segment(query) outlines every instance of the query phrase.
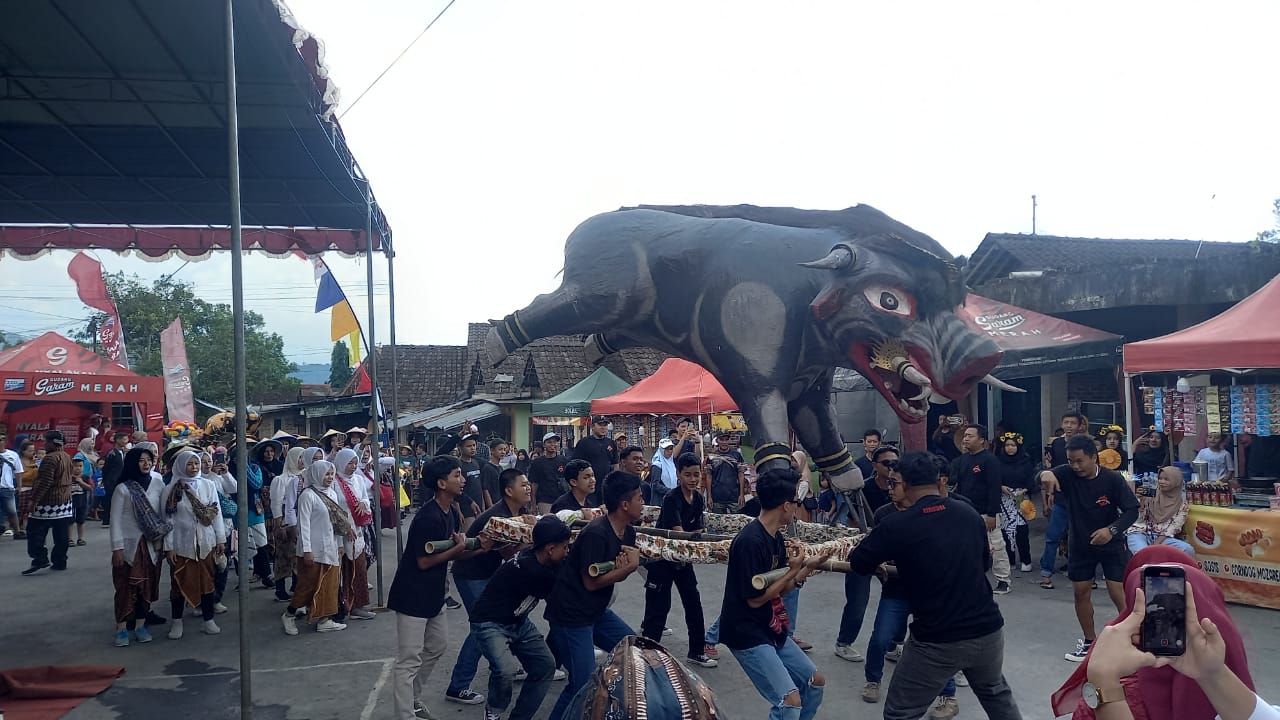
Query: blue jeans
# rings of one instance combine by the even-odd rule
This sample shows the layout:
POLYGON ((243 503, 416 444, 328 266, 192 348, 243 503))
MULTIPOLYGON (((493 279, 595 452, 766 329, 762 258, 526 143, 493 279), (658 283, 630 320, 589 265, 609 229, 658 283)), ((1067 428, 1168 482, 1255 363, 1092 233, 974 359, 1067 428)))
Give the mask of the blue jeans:
POLYGON ((718 616, 707 630, 705 636, 705 640, 706 644, 714 645, 718 644, 720 621, 720 617, 718 616))
POLYGON ((1045 540, 1045 546, 1041 561, 1041 577, 1051 577, 1054 573, 1059 544, 1068 527, 1068 517, 1065 498, 1060 499, 1055 497, 1054 509, 1050 515, 1045 540))
POLYGON ((871 576, 851 572, 845 574, 844 579, 845 603, 841 617, 837 641, 837 645, 847 645, 852 643, 856 640, 861 628, 869 600, 871 576))
POLYGON ((1135 532, 1126 535, 1126 541, 1130 552, 1135 554, 1140 550, 1150 545, 1157 544, 1163 544, 1183 551, 1194 557, 1196 553, 1193 547, 1188 543, 1179 539, 1135 532))
POLYGON ((814 664, 799 648, 792 639, 787 638, 782 646, 777 648, 767 644, 745 649, 730 649, 733 655, 758 691, 770 705, 768 719, 773 720, 810 720, 815 717, 823 699, 824 688, 810 683, 817 671, 814 664), (799 690, 801 702, 799 707, 787 705, 784 700, 789 693, 799 690))
MULTIPOLYGON (((480 644, 473 634, 469 633, 463 642, 453 670, 448 688, 448 693, 455 694, 468 689, 477 672, 478 664, 482 654, 480 644)), ((454 575, 453 579, 463 605, 469 616, 487 584, 489 579, 480 580, 460 578, 454 575)))
POLYGON ((798 599, 800 588, 796 587, 782 597, 784 605, 790 619, 788 634, 789 637, 794 637, 796 624, 798 617, 798 599))
POLYGON ((470 636, 475 638, 490 667, 490 674, 486 707, 497 712, 505 710, 511 699, 515 673, 521 666, 528 675, 508 720, 532 720, 548 691, 554 674, 555 662, 550 650, 537 628, 526 618, 520 625, 505 625, 491 622, 471 624, 470 636))
POLYGON ((549 716, 551 720, 562 720, 571 700, 588 681, 596 665, 594 651, 595 646, 608 652, 627 636, 636 633, 611 610, 606 609, 603 615, 593 625, 579 626, 565 626, 550 622, 548 644, 565 667, 568 681, 549 716))
POLYGON ((905 636, 910 610, 907 602, 902 599, 882 596, 877 609, 872 633, 867 648, 864 671, 866 682, 882 682, 885 660, 885 653, 891 649, 898 639, 905 636))

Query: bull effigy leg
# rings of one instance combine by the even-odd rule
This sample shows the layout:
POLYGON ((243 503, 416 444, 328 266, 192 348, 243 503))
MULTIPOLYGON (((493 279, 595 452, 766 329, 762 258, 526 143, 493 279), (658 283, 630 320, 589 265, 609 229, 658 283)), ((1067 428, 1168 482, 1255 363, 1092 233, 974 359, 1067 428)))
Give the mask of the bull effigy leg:
POLYGON ((788 412, 791 426, 803 446, 808 450, 819 470, 830 475, 840 475, 857 471, 854 461, 837 429, 838 425, 834 407, 831 398, 831 374, 825 379, 816 383, 788 404, 788 412))

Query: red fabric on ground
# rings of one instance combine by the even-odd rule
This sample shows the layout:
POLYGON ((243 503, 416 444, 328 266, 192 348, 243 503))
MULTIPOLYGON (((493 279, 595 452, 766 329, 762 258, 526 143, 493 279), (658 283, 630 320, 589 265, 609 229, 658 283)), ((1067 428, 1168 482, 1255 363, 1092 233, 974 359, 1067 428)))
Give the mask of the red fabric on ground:
POLYGON ((95 696, 110 687, 126 670, 120 666, 37 666, 0 670, 0 703, 6 720, 58 720, 86 700, 95 696))

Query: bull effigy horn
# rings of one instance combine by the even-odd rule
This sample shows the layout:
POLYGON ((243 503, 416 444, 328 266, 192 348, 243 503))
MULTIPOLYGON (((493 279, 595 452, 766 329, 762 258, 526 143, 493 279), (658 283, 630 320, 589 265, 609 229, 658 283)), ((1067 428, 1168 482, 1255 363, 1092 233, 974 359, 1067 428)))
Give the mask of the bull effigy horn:
POLYGON ((822 259, 799 264, 803 267, 817 269, 824 269, 841 270, 849 268, 853 263, 856 256, 854 249, 850 246, 845 244, 838 244, 822 259))
POLYGON ((1025 393, 1026 390, 1006 383, 988 374, 980 382, 985 383, 1001 390, 1020 393, 1025 393))

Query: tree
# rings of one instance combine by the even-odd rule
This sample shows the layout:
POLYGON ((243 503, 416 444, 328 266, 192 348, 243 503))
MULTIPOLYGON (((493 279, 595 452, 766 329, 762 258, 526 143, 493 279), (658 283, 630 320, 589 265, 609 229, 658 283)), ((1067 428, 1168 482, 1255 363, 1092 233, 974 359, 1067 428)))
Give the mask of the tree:
MULTIPOLYGON (((105 278, 111 297, 115 300, 126 339, 131 369, 143 375, 162 375, 160 333, 176 319, 181 317, 194 396, 217 405, 230 406, 235 403, 232 312, 229 304, 213 304, 196 297, 190 284, 168 278, 157 280, 147 287, 138 276, 113 273, 105 278)), ((277 402, 296 398, 299 381, 288 376, 298 368, 284 357, 282 338, 276 333, 265 331, 263 318, 255 312, 246 311, 244 319, 247 397, 250 403, 277 402)), ((95 329, 106 319, 103 313, 94 313, 75 339, 91 347, 95 339, 95 329)))
POLYGON ((353 375, 353 371, 350 365, 349 349, 345 341, 340 340, 334 343, 331 355, 331 367, 329 377, 329 386, 337 391, 345 387, 353 375))
POLYGON ((1280 243, 1280 199, 1275 199, 1273 203, 1272 211, 1276 221, 1274 226, 1268 230, 1260 231, 1257 235, 1255 243, 1280 243))

